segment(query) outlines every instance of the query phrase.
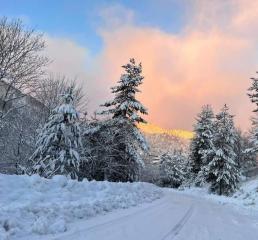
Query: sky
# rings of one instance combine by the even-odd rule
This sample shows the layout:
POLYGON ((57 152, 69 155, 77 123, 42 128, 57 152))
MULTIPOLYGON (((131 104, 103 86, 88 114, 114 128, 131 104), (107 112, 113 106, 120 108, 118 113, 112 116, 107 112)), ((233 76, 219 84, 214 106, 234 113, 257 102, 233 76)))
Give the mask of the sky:
POLYGON ((211 104, 217 113, 225 103, 230 107, 231 113, 235 115, 236 126, 246 130, 250 127, 250 118, 255 107, 250 102, 246 94, 251 82, 250 77, 255 77, 258 70, 258 0, 140 0, 98 0, 94 1, 86 0, 61 1, 41 0, 0 0, 0 16, 6 16, 12 18, 21 18, 26 25, 44 33, 44 37, 46 41, 46 54, 53 60, 48 71, 65 75, 71 78, 76 78, 82 85, 88 100, 88 107, 89 113, 99 109, 99 105, 112 97, 110 87, 116 84, 123 70, 121 66, 128 62, 129 58, 134 57, 138 63, 142 61, 144 81, 141 87, 142 92, 137 96, 149 110, 148 121, 166 128, 173 128, 191 130, 194 123, 196 115, 204 104, 211 104))

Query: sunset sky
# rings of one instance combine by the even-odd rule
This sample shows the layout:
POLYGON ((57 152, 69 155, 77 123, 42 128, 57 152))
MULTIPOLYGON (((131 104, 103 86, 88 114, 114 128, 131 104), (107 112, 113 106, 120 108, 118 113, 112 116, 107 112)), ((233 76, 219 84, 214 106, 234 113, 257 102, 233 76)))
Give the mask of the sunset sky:
POLYGON ((76 77, 78 81, 83 83, 85 92, 89 100, 88 107, 91 112, 111 97, 109 88, 118 80, 122 70, 121 65, 127 62, 133 56, 138 61, 142 62, 145 79, 139 97, 149 110, 148 121, 166 128, 177 128, 191 130, 196 115, 203 104, 211 104, 216 112, 226 103, 236 117, 236 125, 246 130, 250 125, 251 112, 254 107, 250 102, 246 94, 246 89, 251 85, 250 77, 255 77, 258 70, 258 0, 131 0, 117 1, 107 0, 85 1, 81 0, 65 1, 41 0, 0 0, 0 15, 12 18, 21 18, 27 26, 33 27, 45 34, 47 45, 47 53, 53 61, 50 67, 50 71, 64 74, 71 78, 76 77))

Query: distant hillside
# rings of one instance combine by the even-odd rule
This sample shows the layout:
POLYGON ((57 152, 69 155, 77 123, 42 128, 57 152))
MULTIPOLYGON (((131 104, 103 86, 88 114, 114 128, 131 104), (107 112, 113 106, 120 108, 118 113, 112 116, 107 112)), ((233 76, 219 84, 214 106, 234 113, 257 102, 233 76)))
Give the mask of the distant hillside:
POLYGON ((194 132, 184 130, 176 129, 165 129, 156 125, 147 123, 149 124, 140 124, 138 125, 141 130, 145 133, 150 134, 166 134, 170 136, 178 137, 184 139, 192 139, 194 134, 192 133, 194 132))
POLYGON ((160 156, 165 153, 169 152, 173 152, 180 149, 184 151, 186 153, 188 149, 191 138, 193 138, 193 132, 182 130, 172 130, 164 129, 160 127, 153 124, 139 124, 139 128, 141 129, 145 136, 150 146, 150 155, 153 157, 147 157, 146 161, 149 162, 157 162, 160 156))

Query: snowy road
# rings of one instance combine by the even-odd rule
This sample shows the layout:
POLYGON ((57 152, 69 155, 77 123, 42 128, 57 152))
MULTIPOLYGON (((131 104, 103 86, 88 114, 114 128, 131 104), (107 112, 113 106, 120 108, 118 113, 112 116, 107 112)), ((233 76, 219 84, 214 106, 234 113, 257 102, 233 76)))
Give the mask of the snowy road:
POLYGON ((182 240, 258 240, 258 220, 257 216, 245 215, 243 211, 239 211, 228 206, 214 203, 208 200, 202 199, 173 192, 166 192, 165 197, 150 204, 146 204, 141 206, 125 210, 118 210, 103 216, 99 216, 86 221, 77 222, 72 225, 69 231, 51 238, 49 236, 43 239, 68 240, 146 240, 169 240, 173 239, 182 240))

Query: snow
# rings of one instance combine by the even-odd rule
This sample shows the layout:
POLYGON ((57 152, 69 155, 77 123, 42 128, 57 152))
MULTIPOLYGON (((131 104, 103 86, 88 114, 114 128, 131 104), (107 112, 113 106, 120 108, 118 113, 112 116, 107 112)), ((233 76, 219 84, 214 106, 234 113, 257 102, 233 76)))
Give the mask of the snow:
POLYGON ((50 234, 55 234, 64 232, 68 230, 71 223, 79 219, 88 219, 97 215, 102 215, 107 213, 116 209, 124 209, 144 203, 152 202, 162 196, 162 191, 157 187, 151 184, 145 183, 117 183, 90 181, 85 181, 79 182, 60 175, 55 176, 51 179, 46 179, 42 178, 37 175, 29 176, 8 175, 0 174, 0 240, 28 238, 29 237, 50 234))
POLYGON ((166 188, 162 189, 147 183, 117 183, 89 181, 80 182, 61 176, 55 176, 51 179, 44 179, 37 175, 29 176, 6 175, 0 174, 0 239, 7 240, 75 240, 103 240, 133 240, 137 239, 160 240, 172 239, 181 240, 241 240, 245 239, 252 240, 257 240, 258 230, 258 178, 246 181, 233 197, 218 196, 213 194, 208 194, 206 188, 187 188, 180 191, 166 188))
POLYGON ((233 209, 229 206, 223 205, 195 196, 190 196, 178 191, 171 191, 168 189, 164 189, 164 197, 156 201, 136 207, 123 210, 118 210, 102 216, 98 216, 87 220, 81 220, 73 223, 71 227, 68 231, 52 236, 44 236, 36 238, 30 238, 29 240, 102 240, 102 239, 109 240, 175 240, 257 240, 258 230, 258 214, 255 216, 245 215, 233 209))
MULTIPOLYGON (((221 196, 214 194, 209 194, 208 192, 208 188, 202 188, 194 187, 182 189, 182 193, 184 194, 201 197, 224 205, 229 205, 243 212, 247 212, 248 214, 252 214, 253 212, 258 210, 258 178, 254 178, 247 181, 243 182, 239 190, 231 197, 221 196)), ((169 190, 172 191, 174 190, 169 190)))

